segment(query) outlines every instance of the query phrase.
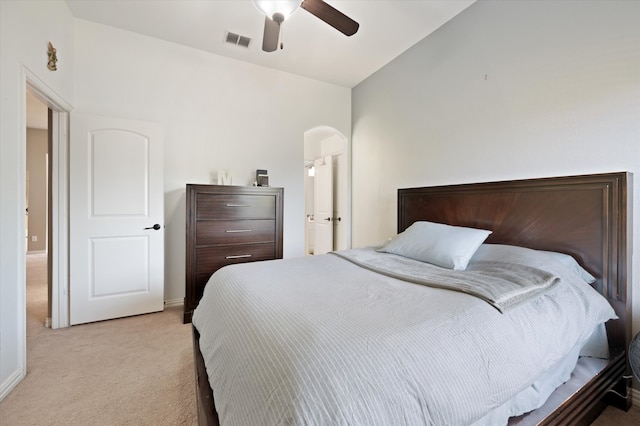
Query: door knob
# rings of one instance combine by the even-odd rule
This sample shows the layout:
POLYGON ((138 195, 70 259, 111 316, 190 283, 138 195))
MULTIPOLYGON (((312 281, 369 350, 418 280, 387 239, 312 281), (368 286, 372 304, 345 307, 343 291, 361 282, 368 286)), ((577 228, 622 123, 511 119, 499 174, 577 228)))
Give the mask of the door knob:
POLYGON ((144 230, 150 230, 148 229, 159 230, 161 227, 161 225, 157 224, 152 225, 154 226, 144 228, 144 230))
POLYGON ((332 218, 328 217, 323 220, 325 221, 331 221, 331 219, 332 218))

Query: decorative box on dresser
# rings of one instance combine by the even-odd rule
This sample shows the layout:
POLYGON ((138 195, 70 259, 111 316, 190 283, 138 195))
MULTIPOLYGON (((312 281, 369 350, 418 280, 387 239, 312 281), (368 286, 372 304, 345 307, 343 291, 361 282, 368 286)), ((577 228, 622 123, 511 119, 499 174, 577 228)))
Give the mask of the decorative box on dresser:
POLYGON ((191 322, 192 314, 202 296, 204 288, 212 273, 224 266, 230 264, 283 258, 283 188, 192 184, 186 185, 186 273, 184 311, 184 323, 191 322))

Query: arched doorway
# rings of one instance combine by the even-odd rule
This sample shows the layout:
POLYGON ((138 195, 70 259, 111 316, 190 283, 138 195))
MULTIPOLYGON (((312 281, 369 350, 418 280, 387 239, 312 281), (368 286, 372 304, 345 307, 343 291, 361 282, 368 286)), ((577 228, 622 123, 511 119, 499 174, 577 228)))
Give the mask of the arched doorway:
POLYGON ((350 164, 348 144, 348 139, 340 132, 331 126, 317 126, 304 133, 304 162, 305 222, 305 255, 320 254, 333 250, 342 250, 350 247, 350 221, 351 215, 350 194, 350 164), (330 178, 328 185, 331 212, 324 212, 321 217, 317 217, 319 204, 323 204, 322 197, 319 193, 327 193, 324 189, 317 189, 325 186, 319 181, 326 177, 330 178), (327 173, 315 173, 320 165, 330 166, 327 173), (326 242, 326 232, 330 232, 331 241, 326 242))

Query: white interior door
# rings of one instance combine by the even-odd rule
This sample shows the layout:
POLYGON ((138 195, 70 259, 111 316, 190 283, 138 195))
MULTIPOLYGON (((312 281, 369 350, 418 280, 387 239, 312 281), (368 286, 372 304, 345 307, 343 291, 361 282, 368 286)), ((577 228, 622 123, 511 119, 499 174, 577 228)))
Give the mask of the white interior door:
POLYGON ((72 325, 164 310, 164 241, 163 208, 163 135, 159 124, 73 113, 71 117, 70 160, 70 321, 72 325))
POLYGON ((314 161, 315 174, 314 179, 314 225, 315 229, 314 248, 314 255, 324 254, 333 250, 333 180, 332 159, 331 155, 329 155, 314 161))

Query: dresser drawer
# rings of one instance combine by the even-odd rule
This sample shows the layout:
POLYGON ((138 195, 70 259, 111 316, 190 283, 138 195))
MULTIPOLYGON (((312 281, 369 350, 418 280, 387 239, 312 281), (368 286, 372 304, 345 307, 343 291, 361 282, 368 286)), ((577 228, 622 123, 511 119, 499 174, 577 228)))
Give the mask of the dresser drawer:
POLYGON ((228 244, 263 243, 275 242, 276 225, 274 219, 261 219, 259 220, 198 220, 196 226, 196 246, 228 244))
POLYGON ((263 244, 240 245, 205 247, 200 247, 196 248, 196 273, 212 272, 223 266, 231 264, 274 259, 276 256, 274 243, 267 243, 263 244))
POLYGON ((196 201, 196 220, 209 219, 218 220, 241 219, 275 219, 276 215, 276 196, 269 194, 262 195, 256 194, 216 194, 198 193, 196 201))

